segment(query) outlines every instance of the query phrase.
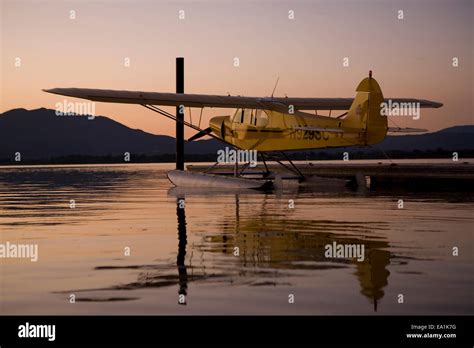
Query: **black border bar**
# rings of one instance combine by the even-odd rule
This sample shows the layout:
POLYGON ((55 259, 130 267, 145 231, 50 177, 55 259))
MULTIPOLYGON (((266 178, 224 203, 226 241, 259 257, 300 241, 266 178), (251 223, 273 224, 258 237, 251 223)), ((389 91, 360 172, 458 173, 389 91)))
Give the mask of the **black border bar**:
POLYGON ((49 346, 71 344, 88 344, 113 345, 124 344, 134 346, 146 345, 211 344, 284 344, 290 346, 305 344, 315 345, 324 344, 390 344, 395 345, 406 344, 418 346, 473 346, 473 333, 472 316, 0 316, 0 347, 6 348, 18 345, 49 346), (28 323, 38 325, 55 325, 55 341, 50 342, 45 338, 18 338, 19 326, 28 323), (409 333, 441 333, 456 334, 456 338, 406 338, 409 333), (424 326, 432 325, 432 330, 426 329, 422 332, 411 325, 424 326))

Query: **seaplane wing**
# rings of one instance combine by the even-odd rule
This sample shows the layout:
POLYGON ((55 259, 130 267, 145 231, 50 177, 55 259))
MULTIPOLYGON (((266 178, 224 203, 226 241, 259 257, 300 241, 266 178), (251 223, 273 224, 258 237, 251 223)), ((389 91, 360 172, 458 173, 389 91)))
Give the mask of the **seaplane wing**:
MULTIPOLYGON (((86 99, 93 101, 104 102, 149 105, 197 107, 200 108, 206 107, 217 108, 244 108, 274 110, 278 111, 291 106, 296 110, 348 110, 353 102, 353 98, 283 98, 231 96, 193 94, 184 94, 134 91, 74 88, 54 88, 43 90, 46 92, 71 97, 86 99)), ((419 103, 420 108, 437 108, 443 105, 440 103, 419 99, 397 98, 387 98, 386 101, 405 103, 419 103)))

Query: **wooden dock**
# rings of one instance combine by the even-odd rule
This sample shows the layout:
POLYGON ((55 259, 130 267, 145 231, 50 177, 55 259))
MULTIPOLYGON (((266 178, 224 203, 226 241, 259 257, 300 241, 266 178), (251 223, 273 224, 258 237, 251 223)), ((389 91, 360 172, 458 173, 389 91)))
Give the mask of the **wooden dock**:
MULTIPOLYGON (((299 170, 306 176, 312 176, 349 179, 356 181, 356 177, 364 176, 369 179, 371 188, 390 188, 396 186, 401 186, 413 188, 431 188, 435 187, 441 190, 446 189, 463 189, 471 191, 474 189, 474 160, 468 160, 455 162, 431 163, 423 163, 424 159, 417 163, 415 159, 411 162, 397 161, 354 161, 315 161, 311 163, 296 163, 299 170)), ((207 173, 226 175, 234 175, 234 165, 221 165, 211 168, 207 165, 194 165, 187 165, 188 170, 194 172, 203 172, 207 169, 207 173)), ((288 174, 279 164, 268 164, 269 171, 288 174)), ((260 162, 255 168, 248 168, 245 173, 255 174, 263 172, 264 166, 260 162)))

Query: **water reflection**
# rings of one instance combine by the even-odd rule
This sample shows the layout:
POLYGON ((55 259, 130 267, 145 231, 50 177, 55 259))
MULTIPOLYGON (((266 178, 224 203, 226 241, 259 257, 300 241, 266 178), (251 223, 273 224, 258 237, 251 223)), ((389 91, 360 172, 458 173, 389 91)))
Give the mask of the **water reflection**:
MULTIPOLYGON (((246 192, 211 192, 206 189, 182 193, 175 189, 172 197, 168 196, 169 185, 163 170, 153 167, 43 168, 0 170, 0 238, 7 240, 38 240, 44 253, 36 269, 17 262, 3 274, 4 303, 10 305, 9 313, 18 313, 16 287, 23 286, 36 303, 46 293, 53 293, 57 302, 50 308, 71 311, 63 299, 66 294, 77 293, 77 302, 96 304, 95 311, 100 314, 107 302, 123 301, 124 311, 137 312, 146 301, 150 314, 165 302, 174 308, 169 311, 178 314, 186 304, 186 313, 196 309, 192 295, 202 299, 209 287, 227 299, 220 311, 231 315, 246 300, 257 302, 255 295, 260 290, 273 296, 289 289, 314 293, 321 303, 336 293, 340 302, 334 304, 334 313, 358 313, 375 310, 385 313, 398 311, 396 300, 386 295, 389 287, 403 287, 419 293, 429 292, 431 297, 419 295, 417 301, 432 301, 423 309, 428 313, 445 310, 438 295, 435 302, 433 291, 444 291, 443 285, 435 286, 426 279, 448 279, 456 295, 451 298, 459 305, 451 311, 463 314, 469 287, 463 280, 473 266, 465 260, 458 261, 460 266, 444 256, 444 246, 452 242, 453 235, 463 248, 468 249, 471 242, 466 233, 472 223, 472 196, 445 193, 401 194, 367 192, 364 196, 351 192, 317 192, 305 188, 274 193, 246 192), (334 242, 341 244, 364 244, 366 258, 361 262, 351 259, 325 258, 325 246, 334 242), (35 276, 53 280, 41 282, 41 289, 25 280, 35 276), (406 199, 408 209, 401 211, 393 207, 399 198, 406 199), (123 246, 133 244, 133 258, 123 257, 123 246), (288 199, 294 199, 298 207, 292 211, 287 208, 288 199), (70 198, 76 199, 77 209, 69 209, 70 198)), ((277 304, 275 298, 265 297, 256 313, 277 304)), ((309 308, 297 308, 301 313, 319 313, 317 305, 309 308)), ((420 307, 413 307, 412 313, 420 313, 420 307)))
POLYGON ((390 273, 386 268, 390 263, 390 253, 386 250, 374 248, 369 251, 365 261, 361 263, 356 262, 357 271, 355 273, 361 287, 361 293, 369 299, 373 301, 374 309, 376 312, 379 300, 385 295, 383 290, 388 284, 388 278, 390 273))
MULTIPOLYGON (((205 233, 200 242, 192 246, 195 250, 203 254, 206 259, 214 259, 209 255, 216 254, 223 255, 225 259, 216 259, 213 263, 214 272, 207 274, 202 267, 193 267, 193 275, 189 277, 186 262, 187 234, 186 227, 186 211, 184 198, 177 198, 176 203, 176 213, 178 236, 176 265, 178 277, 173 276, 165 265, 145 265, 134 268, 141 271, 136 282, 119 285, 103 289, 92 289, 88 290, 130 290, 144 288, 178 285, 178 304, 187 305, 188 281, 205 281, 222 282, 252 286, 264 286, 291 285, 292 271, 306 271, 306 277, 314 277, 316 271, 346 268, 355 268, 354 275, 359 284, 361 294, 367 298, 375 310, 384 295, 384 289, 387 285, 390 273, 386 268, 390 263, 391 254, 388 250, 390 246, 387 240, 377 235, 378 230, 385 230, 385 223, 359 223, 350 221, 308 220, 289 219, 277 214, 271 214, 272 210, 264 207, 268 204, 269 196, 265 196, 261 201, 262 209, 254 209, 252 214, 242 214, 240 207, 241 195, 234 195, 235 204, 234 217, 223 214, 219 232, 205 233), (365 260, 329 258, 325 257, 325 246, 334 242, 338 244, 363 244, 365 248, 365 260)), ((99 269, 111 269, 105 267, 99 269)))
POLYGON ((179 279, 178 303, 186 306, 186 300, 188 285, 188 281, 187 268, 185 264, 186 250, 187 241, 186 226, 185 206, 185 202, 184 198, 177 198, 177 206, 176 210, 178 227, 178 246, 177 263, 179 279))
POLYGON ((252 216, 241 219, 239 195, 235 195, 235 218, 224 217, 221 233, 207 234, 203 242, 198 247, 207 252, 227 254, 229 257, 233 256, 237 247, 239 251, 238 261, 244 269, 251 268, 282 270, 313 270, 332 269, 355 266, 356 270, 354 274, 359 282, 362 294, 368 298, 376 311, 378 302, 384 295, 384 289, 388 284, 389 272, 386 267, 390 264, 391 254, 388 250, 390 246, 388 242, 382 238, 373 236, 375 231, 384 229, 384 223, 374 224, 362 224, 349 221, 338 222, 334 221, 302 220, 286 219, 265 213, 265 206, 267 199, 263 200, 262 209, 258 211, 258 216, 252 216), (325 258, 325 246, 335 244, 360 244, 365 246, 365 257, 363 261, 347 259, 325 258), (352 231, 351 235, 331 232, 333 230, 352 231), (362 236, 357 238, 355 234, 362 236))
POLYGON ((58 166, 54 167, 25 167, 0 169, 0 206, 2 217, 0 225, 11 226, 17 226, 21 228, 28 226, 50 226, 66 224, 68 225, 81 223, 103 216, 105 210, 130 210, 134 206, 130 204, 123 209, 125 205, 134 202, 135 196, 126 193, 139 189, 141 196, 146 198, 148 194, 155 192, 156 187, 148 185, 152 182, 156 183, 156 178, 161 176, 152 170, 138 170, 129 166, 102 167, 98 166, 58 166), (74 209, 69 209, 72 203, 74 203, 74 209))

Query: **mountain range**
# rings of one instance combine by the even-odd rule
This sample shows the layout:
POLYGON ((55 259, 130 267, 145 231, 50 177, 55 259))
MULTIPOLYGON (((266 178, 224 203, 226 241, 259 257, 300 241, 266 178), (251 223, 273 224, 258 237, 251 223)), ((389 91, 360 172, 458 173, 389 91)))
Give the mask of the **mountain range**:
MULTIPOLYGON (((21 153, 22 159, 43 160, 71 156, 123 156, 125 152, 136 155, 155 156, 170 154, 175 154, 175 139, 169 136, 150 134, 138 129, 133 129, 104 116, 99 116, 90 121, 87 117, 71 116, 56 116, 55 110, 42 108, 34 110, 13 109, 0 115, 0 162, 10 162, 17 152, 21 153)), ((357 151, 368 153, 375 150, 408 152, 413 151, 449 151, 474 150, 474 125, 467 125, 447 128, 436 132, 424 134, 396 136, 387 136, 384 141, 372 148, 358 148, 357 151)), ((197 155, 216 154, 217 150, 224 147, 224 144, 215 139, 209 139, 190 142, 185 142, 185 154, 190 155, 197 155)), ((335 149, 313 150, 313 152, 339 153, 344 152, 344 148, 335 149)))

